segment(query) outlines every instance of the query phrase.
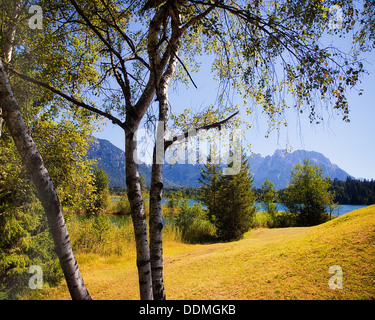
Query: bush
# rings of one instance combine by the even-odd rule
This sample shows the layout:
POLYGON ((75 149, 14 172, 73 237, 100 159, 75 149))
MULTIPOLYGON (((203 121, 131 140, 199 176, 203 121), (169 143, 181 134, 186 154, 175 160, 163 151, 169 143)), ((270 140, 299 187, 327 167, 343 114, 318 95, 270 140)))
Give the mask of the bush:
POLYGON ((191 243, 201 243, 213 241, 215 239, 216 231, 215 227, 208 219, 206 212, 202 210, 202 206, 199 202, 190 207, 187 200, 182 200, 180 206, 179 212, 175 215, 174 220, 175 225, 178 227, 181 233, 182 240, 191 243))
POLYGON ((192 225, 191 225, 187 228, 183 234, 183 240, 184 240, 190 243, 204 243, 211 242, 216 239, 215 238, 216 229, 214 225, 209 221, 205 219, 198 219, 193 221, 192 225))
POLYGON ((288 212, 278 212, 274 217, 273 227, 278 228, 290 227, 294 227, 298 226, 297 220, 297 216, 295 214, 288 212))
POLYGON ((168 200, 167 205, 168 208, 173 209, 179 206, 181 201, 183 198, 181 191, 177 191, 176 193, 171 194, 168 200))
POLYGON ((131 211, 130 203, 126 194, 124 195, 123 195, 118 203, 117 202, 116 209, 117 213, 121 215, 130 215, 131 211))
POLYGON ((258 212, 256 213, 252 222, 252 228, 275 228, 294 227, 298 225, 297 221, 297 217, 295 214, 287 212, 283 212, 279 211, 271 215, 266 212, 258 212))
POLYGON ((252 223, 252 228, 268 228, 273 226, 274 222, 274 221, 271 215, 270 215, 266 212, 258 212, 254 214, 254 215, 252 223))

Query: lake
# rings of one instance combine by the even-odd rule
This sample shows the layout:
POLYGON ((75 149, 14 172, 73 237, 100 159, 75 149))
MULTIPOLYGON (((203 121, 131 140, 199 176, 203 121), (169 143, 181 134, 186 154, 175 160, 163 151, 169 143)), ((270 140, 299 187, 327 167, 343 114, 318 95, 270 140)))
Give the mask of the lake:
MULTIPOLYGON (((336 216, 340 216, 349 212, 366 207, 368 206, 366 205, 339 205, 339 207, 332 212, 332 215, 336 216)), ((278 203, 276 203, 278 211, 284 212, 288 210, 282 205, 283 204, 278 203)), ((262 208, 262 203, 256 202, 258 203, 255 203, 257 207, 257 211, 261 211, 265 209, 262 208)))
MULTIPOLYGON (((368 206, 366 205, 341 205, 331 213, 335 216, 340 216, 349 212, 366 207, 368 206)), ((285 212, 286 208, 281 204, 280 203, 276 203, 278 211, 285 212)), ((255 203, 255 204, 257 208, 257 212, 265 210, 262 207, 262 203, 258 202, 255 203)), ((189 206, 191 206, 195 204, 195 203, 199 203, 201 201, 195 200, 188 200, 189 206)), ((162 199, 162 204, 167 203, 168 199, 162 199)))

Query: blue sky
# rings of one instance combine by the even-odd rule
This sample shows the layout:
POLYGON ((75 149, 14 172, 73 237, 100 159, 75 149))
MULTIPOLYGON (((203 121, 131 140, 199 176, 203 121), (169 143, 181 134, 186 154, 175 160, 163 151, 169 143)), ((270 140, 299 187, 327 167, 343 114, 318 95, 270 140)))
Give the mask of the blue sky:
MULTIPOLYGON (((318 125, 311 125, 306 116, 297 117, 294 111, 286 113, 288 128, 282 128, 279 133, 275 131, 266 139, 267 127, 265 116, 260 113, 255 113, 247 119, 253 123, 252 128, 245 132, 245 144, 250 143, 252 152, 259 153, 263 156, 272 155, 276 149, 290 148, 294 150, 301 149, 320 152, 355 178, 375 179, 375 52, 363 55, 365 69, 370 73, 362 78, 362 82, 356 89, 364 89, 363 95, 359 96, 357 90, 351 90, 348 94, 348 99, 350 110, 350 123, 343 122, 340 116, 326 114, 323 122, 318 125)), ((217 85, 212 78, 209 63, 202 65, 201 71, 193 76, 194 82, 198 85, 198 90, 192 86, 188 89, 181 85, 177 91, 171 88, 169 97, 173 112, 180 113, 185 108, 200 110, 214 103, 217 97, 217 85)), ((96 137, 106 139, 123 150, 125 141, 123 131, 110 123, 100 132, 94 133, 96 137)), ((235 97, 233 104, 239 104, 241 109, 241 101, 235 97)), ((336 39, 330 38, 327 40, 335 44, 336 39)), ((246 114, 243 109, 242 114, 246 114)))

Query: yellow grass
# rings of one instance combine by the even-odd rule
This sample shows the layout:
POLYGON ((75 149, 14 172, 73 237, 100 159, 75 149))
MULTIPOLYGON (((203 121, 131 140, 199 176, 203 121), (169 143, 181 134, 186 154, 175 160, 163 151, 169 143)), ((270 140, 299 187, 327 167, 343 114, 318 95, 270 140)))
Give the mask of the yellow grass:
MULTIPOLYGON (((234 242, 203 245, 191 245, 172 240, 165 241, 164 246, 165 259, 164 274, 167 299, 375 299, 375 205, 352 212, 336 219, 318 226, 304 228, 256 229, 248 232, 242 240, 234 242), (328 272, 331 265, 340 265, 343 271, 343 289, 330 289, 328 282, 333 275, 328 272)), ((128 253, 121 257, 102 257, 92 254, 79 255, 77 259, 86 285, 93 299, 138 299, 138 280, 133 247, 128 253)), ((64 281, 56 288, 45 290, 42 299, 70 299, 69 294, 64 281)))

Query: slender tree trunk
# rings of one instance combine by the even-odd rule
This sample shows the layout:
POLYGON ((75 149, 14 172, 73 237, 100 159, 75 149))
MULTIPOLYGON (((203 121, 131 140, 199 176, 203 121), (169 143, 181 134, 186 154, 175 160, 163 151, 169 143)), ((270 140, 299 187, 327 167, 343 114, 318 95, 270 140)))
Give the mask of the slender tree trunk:
POLYGON ((181 43, 180 27, 181 23, 176 4, 172 4, 171 15, 171 24, 173 36, 171 40, 171 52, 168 65, 159 82, 156 89, 157 100, 159 101, 159 120, 157 128, 156 143, 153 154, 153 159, 150 194, 150 246, 151 264, 153 291, 153 296, 155 300, 166 300, 163 277, 163 256, 162 237, 163 225, 161 209, 161 205, 163 185, 163 164, 164 162, 166 134, 168 125, 168 113, 169 109, 168 92, 168 87, 175 70, 177 62, 177 56, 181 43))
POLYGON ((76 261, 70 242, 68 233, 58 198, 49 174, 45 167, 42 159, 23 119, 17 102, 13 94, 9 80, 1 59, 0 60, 0 105, 2 106, 4 119, 22 159, 22 161, 30 175, 35 186, 40 200, 47 216, 48 222, 55 245, 55 250, 58 256, 72 299, 79 300, 90 300, 91 298, 85 286, 76 261))
MULTIPOLYGON (((153 295, 155 300, 165 300, 166 298, 163 279, 163 254, 162 237, 163 225, 161 209, 161 205, 163 185, 163 174, 164 150, 164 136, 167 128, 165 127, 166 121, 159 121, 157 128, 157 136, 156 143, 153 154, 153 162, 151 176, 150 201, 150 247, 153 295)), ((159 119, 166 119, 161 111, 159 119)))
POLYGON ((2 135, 2 128, 3 120, 2 113, 2 109, 0 106, 0 139, 2 135))
MULTIPOLYGON (((3 38, 1 43, 2 47, 2 56, 3 60, 7 63, 10 63, 12 57, 14 40, 16 32, 16 22, 18 19, 20 14, 21 8, 21 4, 22 0, 17 0, 11 5, 14 5, 13 12, 9 24, 8 22, 7 30, 3 38)), ((2 131, 3 120, 2 111, 2 107, 0 104, 0 137, 1 139, 2 131)))
POLYGON ((165 300, 166 298, 163 279, 163 254, 162 237, 163 223, 161 211, 161 204, 163 184, 162 174, 163 174, 163 164, 154 164, 152 167, 152 171, 150 195, 150 244, 151 266, 152 276, 153 294, 154 300, 165 300))
POLYGON ((131 213, 135 235, 138 273, 140 290, 140 298, 143 300, 152 300, 153 298, 151 269, 150 258, 150 254, 148 240, 147 223, 141 189, 139 170, 135 158, 137 143, 134 139, 134 135, 136 131, 136 126, 131 127, 127 127, 125 133, 125 145, 126 181, 128 196, 131 208, 131 213))

